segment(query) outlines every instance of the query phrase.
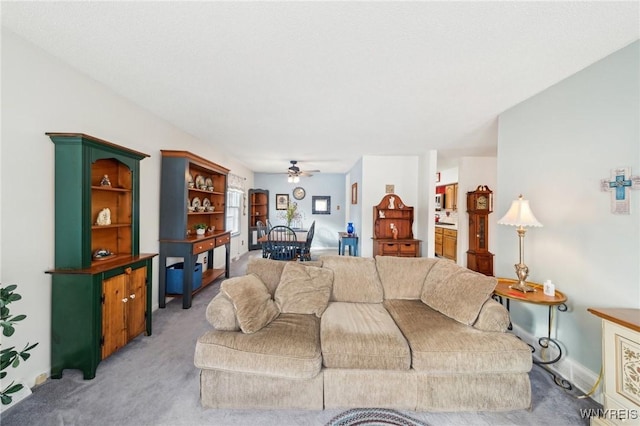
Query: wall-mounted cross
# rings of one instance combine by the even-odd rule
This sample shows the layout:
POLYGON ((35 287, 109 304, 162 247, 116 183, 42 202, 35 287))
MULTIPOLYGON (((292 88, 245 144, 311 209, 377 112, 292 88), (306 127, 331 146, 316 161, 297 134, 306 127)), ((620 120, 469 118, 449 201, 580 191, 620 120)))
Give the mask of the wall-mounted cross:
POLYGON ((640 189, 640 176, 631 176, 631 168, 625 167, 626 168, 611 169, 611 179, 601 179, 601 191, 606 192, 611 192, 611 212, 614 214, 630 214, 630 210, 629 189, 640 189))

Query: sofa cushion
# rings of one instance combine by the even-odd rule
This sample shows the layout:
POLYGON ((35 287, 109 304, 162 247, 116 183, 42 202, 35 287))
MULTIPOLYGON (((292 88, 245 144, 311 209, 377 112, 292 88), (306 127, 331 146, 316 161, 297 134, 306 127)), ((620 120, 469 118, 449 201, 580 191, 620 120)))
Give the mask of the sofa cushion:
POLYGON ((232 331, 236 331, 240 330, 240 326, 237 320, 234 306, 230 299, 223 293, 218 293, 210 302, 207 307, 205 316, 207 320, 212 326, 218 330, 232 331))
POLYGON ((428 273, 431 269, 439 260, 434 258, 414 257, 376 256, 375 261, 380 280, 383 287, 385 299, 420 299, 424 282, 428 273))
POLYGON ((512 334, 500 332, 486 332, 460 323, 440 313, 417 300, 385 300, 384 305, 408 341, 412 354, 412 369, 434 374, 449 373, 469 373, 473 374, 492 373, 500 374, 507 373, 526 373, 532 368, 532 356, 529 346, 512 334))
POLYGON ((464 324, 470 325, 475 322, 483 305, 493 292, 497 283, 497 279, 457 266, 453 267, 446 261, 442 261, 435 264, 428 274, 424 284, 421 296, 421 300, 429 306, 438 311, 464 324), (431 274, 435 274, 436 278, 431 280, 431 274))
POLYGON ((320 372, 322 360, 320 348, 319 326, 320 320, 312 315, 290 314, 281 314, 269 324, 253 334, 213 330, 207 332, 198 339, 196 345, 194 363, 197 368, 260 374, 267 376, 305 379, 314 377, 320 372))
POLYGON ((254 274, 259 277, 268 289, 270 294, 273 296, 278 285, 286 262, 279 261, 257 257, 252 257, 248 259, 247 268, 247 274, 254 274))
POLYGON ((380 303, 383 301, 383 292, 382 285, 379 278, 374 259, 370 258, 330 255, 332 256, 323 256, 320 258, 323 263, 323 267, 332 270, 334 274, 334 279, 331 297, 330 301, 343 302, 380 303))
POLYGON ((279 311, 268 290, 264 283, 254 274, 228 279, 222 282, 220 290, 224 295, 230 299, 234 306, 237 320, 241 330, 245 333, 253 333, 259 330, 268 324, 279 315, 279 311))
POLYGON ((320 318, 328 305, 333 283, 333 273, 331 270, 307 265, 295 262, 285 262, 287 263, 283 270, 280 282, 275 292, 275 301, 281 312, 286 313, 313 314, 320 318))
POLYGON ((406 370, 410 368, 411 358, 409 347, 402 334, 387 311, 381 304, 359 303, 331 302, 323 315, 321 321, 321 342, 324 366, 330 368, 371 369, 387 369, 406 370))
MULTIPOLYGON (((260 278, 267 287, 271 295, 273 296, 278 285, 284 268, 288 262, 286 262, 270 259, 266 259, 258 257, 250 257, 247 266, 247 274, 255 274, 260 278)), ((322 267, 322 261, 309 261, 305 262, 305 265, 310 266, 322 267)))

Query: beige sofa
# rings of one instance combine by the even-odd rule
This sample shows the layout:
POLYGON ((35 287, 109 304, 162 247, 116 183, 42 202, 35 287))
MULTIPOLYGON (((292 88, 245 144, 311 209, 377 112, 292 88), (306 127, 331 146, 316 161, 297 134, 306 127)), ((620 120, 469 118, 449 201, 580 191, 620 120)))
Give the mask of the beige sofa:
POLYGON ((444 259, 387 257, 365 258, 324 255, 318 262, 282 262, 258 258, 249 260, 246 276, 228 279, 221 284, 221 291, 207 307, 207 319, 214 327, 198 339, 195 350, 195 366, 201 369, 201 401, 203 406, 217 408, 289 408, 308 409, 370 407, 433 411, 492 411, 530 408, 531 390, 528 373, 533 365, 530 347, 506 331, 509 321, 508 311, 490 297, 497 280, 468 270, 444 259))

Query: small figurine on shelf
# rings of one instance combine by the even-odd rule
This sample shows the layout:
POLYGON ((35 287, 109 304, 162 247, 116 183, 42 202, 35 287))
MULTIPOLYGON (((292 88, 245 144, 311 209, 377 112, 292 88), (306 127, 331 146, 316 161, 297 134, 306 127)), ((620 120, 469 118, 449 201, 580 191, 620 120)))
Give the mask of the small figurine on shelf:
POLYGON ((99 213, 97 217, 96 224, 97 225, 102 226, 111 225, 111 220, 110 215, 111 213, 109 208, 103 208, 99 213))
POLYGON ((397 227, 393 224, 391 224, 392 234, 393 239, 396 240, 398 237, 398 231, 397 227))
POLYGON ((389 204, 388 209, 395 209, 395 197, 391 196, 389 199, 389 204))
POLYGON ((111 183, 107 174, 105 174, 102 178, 100 184, 101 186, 110 187, 111 187, 111 183))

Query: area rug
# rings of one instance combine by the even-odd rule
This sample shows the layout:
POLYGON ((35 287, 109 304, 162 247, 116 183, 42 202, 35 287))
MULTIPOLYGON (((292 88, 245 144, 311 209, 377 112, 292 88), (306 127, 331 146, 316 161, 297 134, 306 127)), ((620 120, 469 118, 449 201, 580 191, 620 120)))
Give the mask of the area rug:
POLYGON ((336 416, 328 422, 326 426, 386 426, 390 425, 397 426, 428 426, 427 424, 412 418, 395 410, 385 409, 368 408, 366 409, 351 409, 336 416))

